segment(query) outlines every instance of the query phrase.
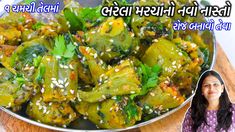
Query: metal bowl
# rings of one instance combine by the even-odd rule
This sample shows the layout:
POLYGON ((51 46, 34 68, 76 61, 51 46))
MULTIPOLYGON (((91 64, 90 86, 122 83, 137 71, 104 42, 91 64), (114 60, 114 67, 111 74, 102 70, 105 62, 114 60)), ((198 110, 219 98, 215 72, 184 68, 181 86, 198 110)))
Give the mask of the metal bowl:
MULTIPOLYGON (((66 128, 58 127, 40 123, 29 118, 25 113, 25 106, 21 111, 17 112, 14 112, 9 109, 2 107, 0 107, 0 109, 9 114, 19 119, 34 125, 50 129, 58 131, 72 132, 89 131, 101 132, 112 131, 119 131, 128 130, 136 128, 147 125, 154 122, 171 115, 183 107, 189 102, 190 102, 193 96, 193 94, 192 94, 179 106, 175 108, 174 108, 167 112, 157 117, 151 119, 147 121, 137 123, 136 125, 130 127, 118 129, 97 129, 97 127, 91 122, 87 120, 82 119, 78 119, 74 121, 66 128)), ((209 52, 210 52, 209 59, 209 65, 208 69, 212 69, 213 66, 215 62, 216 56, 216 44, 214 32, 206 31, 204 31, 202 36, 203 39, 206 44, 208 44, 209 52)), ((78 1, 83 6, 89 6, 93 7, 100 4, 102 0, 95 0, 97 1, 89 0, 75 0, 78 1)), ((16 0, 15 4, 21 1, 23 0, 16 0)), ((45 0, 45 2, 49 1, 50 2, 49 0, 45 0)), ((131 1, 136 1, 134 0, 128 0, 131 1)), ((0 13, 0 17, 2 14, 3 13, 0 13)), ((62 2, 62 0, 57 0, 60 1, 62 2)))

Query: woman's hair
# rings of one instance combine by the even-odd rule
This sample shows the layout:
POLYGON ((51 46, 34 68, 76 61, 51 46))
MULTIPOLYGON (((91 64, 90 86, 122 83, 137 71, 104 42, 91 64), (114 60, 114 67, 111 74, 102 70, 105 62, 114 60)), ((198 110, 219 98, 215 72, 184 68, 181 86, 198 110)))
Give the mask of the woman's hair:
POLYGON ((224 89, 219 99, 219 108, 217 112, 217 121, 218 123, 216 127, 216 131, 220 131, 221 129, 228 130, 230 126, 232 123, 232 111, 231 113, 232 104, 229 99, 225 86, 225 85, 222 79, 218 73, 212 70, 208 70, 201 76, 199 81, 197 85, 197 89, 192 101, 191 108, 191 115, 193 122, 193 126, 192 128, 194 132, 196 132, 202 123, 204 123, 208 125, 206 121, 206 117, 205 112, 206 114, 206 109, 208 106, 208 102, 206 98, 202 95, 202 84, 205 78, 209 76, 213 76, 217 78, 220 82, 222 86, 223 83, 224 87, 224 89))

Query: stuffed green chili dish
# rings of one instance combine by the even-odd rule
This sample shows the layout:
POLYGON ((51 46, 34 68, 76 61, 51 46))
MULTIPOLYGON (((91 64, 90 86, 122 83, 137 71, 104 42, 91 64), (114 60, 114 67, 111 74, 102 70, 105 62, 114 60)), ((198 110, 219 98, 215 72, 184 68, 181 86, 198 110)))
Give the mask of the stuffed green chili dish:
MULTIPOLYGON (((129 17, 105 17, 100 14, 102 6, 112 6, 113 0, 103 0, 102 3, 95 7, 88 7, 71 0, 65 0, 63 8, 60 13, 52 15, 53 19, 47 19, 46 21, 34 14, 26 13, 17 13, 11 12, 7 15, 0 18, 0 101, 1 109, 14 116, 27 122, 40 126, 56 130, 66 131, 87 130, 125 130, 145 125, 171 114, 186 104, 191 98, 194 92, 197 80, 202 72, 212 67, 215 59, 215 45, 213 33, 206 31, 195 31, 191 30, 179 31, 173 31, 172 26, 173 22, 177 20, 192 22, 201 22, 205 21, 204 16, 192 17, 183 17, 176 15, 173 17, 157 17, 151 16, 147 17, 143 17, 133 14, 129 17)), ((146 1, 142 0, 130 3, 124 0, 119 0, 117 4, 127 6, 135 6, 168 5, 168 1, 164 0, 150 0, 146 1)), ((192 1, 182 0, 174 0, 178 8, 184 5, 190 5, 192 1)))

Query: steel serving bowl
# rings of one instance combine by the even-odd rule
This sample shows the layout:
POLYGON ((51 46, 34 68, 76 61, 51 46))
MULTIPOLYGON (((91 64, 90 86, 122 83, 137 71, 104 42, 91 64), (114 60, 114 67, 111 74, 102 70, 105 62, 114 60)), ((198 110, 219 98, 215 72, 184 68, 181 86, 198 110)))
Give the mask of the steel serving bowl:
MULTIPOLYGON (((9 109, 2 107, 0 107, 0 109, 9 114, 19 119, 34 125, 54 130, 59 131, 71 132, 90 131, 102 132, 111 131, 119 131, 128 130, 144 126, 169 116, 177 111, 183 107, 189 102, 190 102, 193 96, 193 94, 192 94, 179 106, 168 111, 169 112, 164 113, 161 115, 151 119, 150 120, 138 123, 135 125, 130 127, 118 129, 97 129, 95 125, 89 121, 87 120, 82 119, 78 119, 74 121, 67 128, 58 127, 45 124, 35 121, 31 119, 24 113, 26 105, 21 111, 17 112, 14 112, 9 109)), ((216 42, 214 32, 206 31, 205 30, 202 36, 202 37, 205 43, 208 44, 208 48, 210 53, 209 58, 209 65, 208 69, 212 69, 213 66, 215 62, 216 56, 216 42)), ((101 0, 95 0, 97 1, 91 0, 76 0, 83 6, 90 6, 92 7, 101 4, 101 0)), ((15 3, 18 3, 23 0, 16 0, 15 3)), ((0 17, 4 14, 0 12, 0 17)), ((48 1, 50 2, 52 1, 46 0, 44 0, 44 2, 48 1)), ((62 3, 62 0, 55 0, 57 1, 61 1, 62 3)), ((128 0, 131 1, 136 1, 134 0, 128 0)))

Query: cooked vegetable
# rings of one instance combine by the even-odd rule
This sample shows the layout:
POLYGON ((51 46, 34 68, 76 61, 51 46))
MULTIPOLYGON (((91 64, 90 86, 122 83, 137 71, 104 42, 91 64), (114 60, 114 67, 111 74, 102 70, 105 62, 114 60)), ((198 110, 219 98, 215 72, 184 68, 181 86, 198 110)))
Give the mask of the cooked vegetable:
POLYGON ((90 120, 96 124, 101 128, 122 128, 126 127, 131 126, 141 119, 141 108, 138 106, 130 99, 126 97, 114 97, 114 99, 109 99, 103 102, 99 103, 92 103, 80 102, 75 105, 76 106, 76 110, 81 114, 85 116, 90 120))
POLYGON ((99 58, 97 52, 93 49, 88 47, 80 46, 79 49, 82 54, 86 58, 87 62, 87 64, 89 67, 92 77, 92 78, 96 85, 97 83, 98 85, 98 80, 101 75, 105 73, 107 69, 106 69, 107 67, 103 61, 99 58))
POLYGON ((175 86, 170 86, 169 84, 165 84, 165 82, 163 82, 158 86, 156 87, 151 91, 144 97, 140 101, 142 106, 149 106, 153 108, 153 110, 156 109, 162 111, 166 110, 167 109, 176 107, 183 103, 185 99, 183 96, 181 96, 179 92, 175 86))
POLYGON ((53 125, 64 126, 68 125, 70 122, 76 119, 76 114, 70 106, 70 105, 65 102, 57 103, 59 102, 43 102, 43 100, 40 94, 37 94, 36 96, 32 98, 28 106, 26 111, 27 113, 30 117, 31 118, 40 122, 53 125))
POLYGON ((162 76, 167 77, 167 76, 170 77, 174 75, 178 70, 182 68, 182 66, 186 65, 186 64, 191 62, 191 61, 187 54, 186 54, 173 43, 171 41, 161 38, 157 40, 159 41, 157 42, 152 44, 145 53, 146 54, 142 57, 142 61, 146 64, 150 66, 154 66, 156 64, 160 65, 162 68, 162 76))
POLYGON ((116 95, 123 95, 128 94, 139 93, 140 91, 139 85, 140 85, 137 74, 135 73, 134 68, 131 63, 127 60, 125 62, 124 60, 121 64, 114 67, 109 70, 104 74, 101 75, 99 79, 99 84, 95 86, 92 90, 93 91, 86 92, 82 91, 78 91, 78 98, 79 98, 83 101, 89 102, 91 103, 106 100, 104 99, 109 98, 116 95))
POLYGON ((45 71, 43 76, 42 74, 43 83, 41 92, 42 90, 43 101, 47 102, 54 101, 60 102, 63 101, 70 101, 75 100, 77 91, 78 83, 78 76, 77 63, 74 59, 66 64, 63 64, 53 56, 44 56, 39 67, 45 67, 45 71))
POLYGON ((105 61, 110 61, 111 59, 123 57, 131 53, 132 50, 135 49, 138 44, 138 39, 134 38, 134 34, 128 31, 126 25, 121 17, 116 19, 114 18, 110 18, 103 23, 102 23, 100 27, 94 28, 90 30, 85 34, 86 38, 86 43, 90 46, 97 50, 98 54, 100 54, 101 59, 105 61))
POLYGON ((6 81, 2 83, 0 83, 0 106, 11 107, 14 109, 12 110, 19 110, 21 107, 21 105, 29 100, 33 93, 34 87, 32 83, 24 81, 24 78, 20 77, 16 77, 13 81, 6 81), (23 79, 23 83, 22 81, 23 79), (18 107, 20 108, 17 108, 18 107))
POLYGON ((0 68, 0 74, 1 78, 0 79, 0 83, 2 83, 11 79, 14 77, 14 74, 13 74, 8 70, 5 68, 0 68))

